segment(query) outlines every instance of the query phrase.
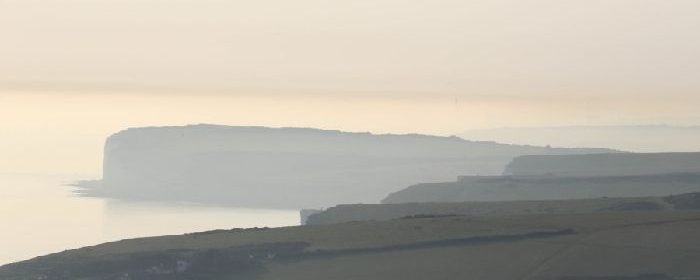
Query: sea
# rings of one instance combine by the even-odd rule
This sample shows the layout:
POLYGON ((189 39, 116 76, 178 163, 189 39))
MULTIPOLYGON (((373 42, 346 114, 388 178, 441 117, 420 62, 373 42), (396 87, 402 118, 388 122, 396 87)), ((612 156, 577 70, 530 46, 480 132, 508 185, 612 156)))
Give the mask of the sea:
POLYGON ((201 205, 188 203, 133 202, 94 198, 87 198, 76 195, 71 183, 83 179, 74 175, 38 174, 0 174, 0 265, 25 260, 44 255, 118 240, 161 235, 174 235, 220 229, 260 227, 281 227, 298 225, 300 220, 298 209, 255 209, 201 205))

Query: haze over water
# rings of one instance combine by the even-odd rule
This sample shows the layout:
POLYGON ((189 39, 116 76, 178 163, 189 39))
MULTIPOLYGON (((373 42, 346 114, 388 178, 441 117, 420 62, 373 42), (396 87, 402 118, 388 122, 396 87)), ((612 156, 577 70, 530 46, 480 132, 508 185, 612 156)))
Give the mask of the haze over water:
MULTIPOLYGON (((546 125, 566 123, 598 124, 602 118, 626 124, 627 119, 615 118, 615 113, 594 114, 598 109, 580 108, 559 98, 560 109, 550 107, 557 100, 479 97, 458 100, 445 96, 423 96, 361 95, 329 96, 302 94, 297 95, 283 94, 268 96, 225 94, 143 94, 114 92, 94 94, 83 92, 7 92, 0 92, 0 155, 0 214, 3 224, 0 263, 15 261, 57 251, 126 238, 167 234, 177 234, 222 228, 295 225, 299 220, 297 210, 260 210, 221 208, 176 204, 129 203, 74 197, 68 184, 80 180, 101 178, 104 140, 111 134, 130 127, 208 123, 237 125, 293 126, 387 133, 422 133, 444 135, 455 134, 467 128, 484 128, 511 125, 546 125)), ((635 122, 643 123, 648 114, 666 114, 670 123, 679 120, 684 123, 694 118, 695 111, 685 110, 683 114, 673 115, 674 109, 662 109, 643 114, 644 105, 621 110, 640 111, 635 122)), ((680 99, 662 99, 675 109, 691 106, 680 99)), ((598 101, 602 112, 619 101, 602 98, 598 101)))
POLYGON ((638 0, 592 1, 529 0, 423 1, 371 0, 334 2, 313 0, 292 1, 276 0, 248 2, 208 0, 197 1, 93 0, 67 1, 47 0, 43 1, 0 1, 0 228, 0 264, 70 248, 136 236, 182 233, 220 228, 291 225, 299 222, 296 210, 252 210, 173 204, 138 204, 73 197, 67 184, 79 180, 101 178, 104 140, 113 133, 130 127, 183 125, 201 123, 251 126, 308 127, 358 132, 451 135, 470 129, 585 125, 700 125, 700 78, 699 0, 638 0))
POLYGON ((77 197, 71 194, 71 188, 65 185, 77 179, 75 176, 27 174, 0 174, 0 226, 3 232, 0 241, 0 264, 23 260, 50 253, 129 238, 150 236, 180 234, 218 229, 291 226, 299 224, 299 215, 297 210, 274 210, 215 207, 180 203, 163 203, 129 202, 77 197))

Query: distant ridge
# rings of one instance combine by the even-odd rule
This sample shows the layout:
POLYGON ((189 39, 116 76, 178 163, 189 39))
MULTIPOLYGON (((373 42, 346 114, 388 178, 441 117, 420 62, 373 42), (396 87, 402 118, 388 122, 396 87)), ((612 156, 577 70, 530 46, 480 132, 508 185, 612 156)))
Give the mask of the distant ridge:
POLYGON ((543 146, 549 145, 559 147, 605 147, 627 151, 648 153, 655 152, 700 152, 700 126, 643 125, 633 126, 572 126, 550 127, 511 127, 490 129, 470 130, 458 134, 458 136, 467 139, 485 141, 496 141, 501 143, 534 145, 543 146))
POLYGON ((589 176, 614 176, 683 173, 700 173, 700 153, 626 153, 624 154, 598 154, 576 155, 529 155, 517 157, 506 167, 505 175, 528 176, 537 176, 541 175, 554 176, 582 177, 589 176))
POLYGON ((420 202, 385 204, 368 204, 340 205, 310 214, 302 223, 310 225, 325 224, 332 224, 361 221, 380 221, 414 217, 466 216, 474 217, 518 215, 549 215, 622 212, 643 212, 700 210, 700 193, 688 193, 670 196, 628 197, 615 197, 576 199, 552 200, 483 201, 445 202, 420 202))
POLYGON ((519 155, 610 153, 615 151, 607 149, 562 149, 468 141, 457 137, 446 137, 412 134, 405 135, 357 133, 307 128, 275 128, 248 126, 243 127, 201 124, 184 126, 133 128, 118 132, 106 140, 102 182, 83 184, 82 194, 90 196, 99 196, 135 200, 172 200, 254 207, 301 208, 325 207, 341 203, 364 203, 377 202, 388 193, 418 182, 444 181, 462 174, 501 174, 508 162, 519 155))
POLYGON ((605 197, 629 197, 664 196, 696 192, 700 192, 700 173, 679 173, 675 174, 661 174, 584 177, 534 176, 463 176, 457 181, 453 182, 417 184, 391 194, 381 202, 390 204, 403 203, 432 203, 478 201, 554 200, 579 199, 589 199, 605 197))

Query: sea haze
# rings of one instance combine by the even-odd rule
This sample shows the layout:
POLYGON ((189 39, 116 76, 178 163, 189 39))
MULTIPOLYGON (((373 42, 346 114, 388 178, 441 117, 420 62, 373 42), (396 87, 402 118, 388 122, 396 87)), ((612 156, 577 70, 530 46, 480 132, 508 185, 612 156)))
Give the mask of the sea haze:
POLYGON ((298 210, 243 209, 239 208, 215 207, 181 203, 154 203, 128 202, 77 197, 73 195, 72 188, 66 185, 80 178, 61 175, 0 174, 0 219, 3 236, 0 240, 0 265, 70 249, 93 245, 105 242, 138 237, 180 234, 218 229, 291 226, 299 223, 298 210))

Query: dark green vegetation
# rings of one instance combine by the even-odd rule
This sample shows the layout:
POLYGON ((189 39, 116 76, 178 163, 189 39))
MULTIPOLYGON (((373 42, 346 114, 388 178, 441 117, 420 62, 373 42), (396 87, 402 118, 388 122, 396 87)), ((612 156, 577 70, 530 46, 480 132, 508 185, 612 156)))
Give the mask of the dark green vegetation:
MULTIPOLYGON (((292 280, 363 279, 553 279, 695 279, 700 273, 697 261, 700 257, 700 211, 623 211, 617 212, 485 216, 425 215, 385 221, 371 221, 272 229, 224 230, 178 236, 168 236, 127 240, 46 256, 0 268, 0 280, 34 279, 288 279, 292 280)), ((688 201, 694 198, 677 198, 677 201, 688 201)))

